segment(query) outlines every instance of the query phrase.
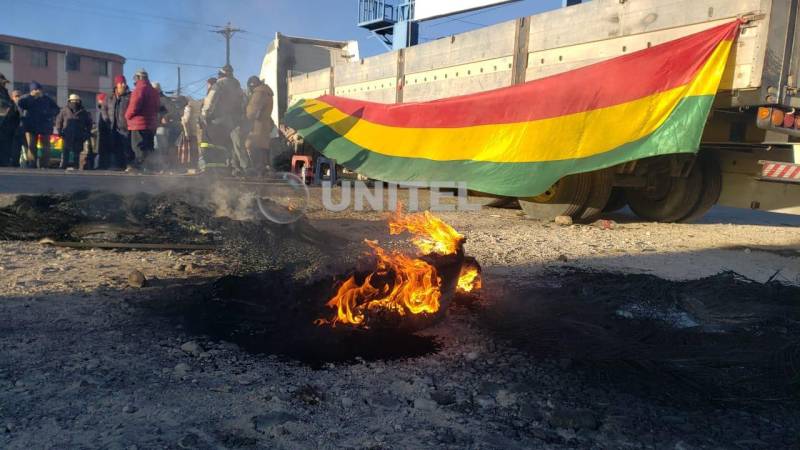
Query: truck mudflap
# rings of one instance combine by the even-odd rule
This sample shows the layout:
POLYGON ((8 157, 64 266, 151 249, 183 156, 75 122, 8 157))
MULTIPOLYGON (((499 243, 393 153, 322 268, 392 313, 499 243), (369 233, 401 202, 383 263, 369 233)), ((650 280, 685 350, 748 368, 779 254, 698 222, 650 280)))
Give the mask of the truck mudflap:
POLYGON ((757 179, 764 181, 769 181, 791 183, 796 183, 800 184, 800 164, 760 160, 759 163, 762 167, 761 175, 757 179))

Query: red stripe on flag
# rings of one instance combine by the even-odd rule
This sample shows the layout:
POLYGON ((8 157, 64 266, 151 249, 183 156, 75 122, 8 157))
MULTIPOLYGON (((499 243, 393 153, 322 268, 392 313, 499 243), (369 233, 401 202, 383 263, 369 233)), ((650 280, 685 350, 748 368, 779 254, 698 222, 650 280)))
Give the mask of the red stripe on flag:
POLYGON ((530 121, 572 114, 625 103, 681 86, 692 80, 721 42, 735 38, 740 21, 730 23, 633 53, 560 74, 518 85, 486 92, 422 103, 384 104, 324 95, 319 99, 349 115, 385 126, 423 128, 451 128, 530 121), (587 84, 596 85, 596 89, 586 89, 587 84))

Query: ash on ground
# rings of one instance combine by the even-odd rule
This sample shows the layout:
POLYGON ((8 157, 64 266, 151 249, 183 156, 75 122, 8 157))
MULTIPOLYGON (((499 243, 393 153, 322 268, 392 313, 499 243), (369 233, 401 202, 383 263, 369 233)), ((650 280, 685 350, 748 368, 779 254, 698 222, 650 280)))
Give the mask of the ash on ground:
MULTIPOLYGON (((0 210, 4 238, 86 240, 77 230, 89 216, 93 223, 138 228, 128 239, 162 235, 179 242, 211 242, 221 248, 211 253, 85 251, 45 248, 34 243, 0 242, 0 392, 0 448, 140 448, 437 448, 460 449, 569 448, 790 448, 798 446, 798 334, 800 289, 776 282, 756 283, 728 273, 692 281, 669 281, 651 276, 569 269, 540 272, 518 267, 508 271, 499 261, 529 254, 518 238, 530 229, 554 258, 537 260, 550 265, 564 249, 546 243, 576 242, 575 234, 604 246, 604 236, 651 241, 650 230, 675 231, 661 223, 641 231, 620 227, 612 233, 588 227, 558 231, 503 216, 498 220, 453 214, 457 229, 465 232, 483 266, 486 282, 480 299, 463 297, 453 304, 445 321, 418 334, 361 341, 346 335, 308 334, 314 329, 307 319, 322 311, 335 277, 351 269, 363 250, 360 240, 382 224, 357 219, 298 222, 294 228, 218 217, 214 209, 169 197, 145 197, 140 211, 133 198, 114 198, 98 211, 95 203, 69 209, 51 197, 23 200, 40 206, 0 210), (126 279, 132 268, 140 269, 150 283, 139 289, 128 288, 126 279), (34 219, 32 229, 45 229, 47 237, 24 230, 22 218, 34 219), (689 316, 696 326, 673 322, 674 314, 689 316)), ((768 262, 795 263, 794 259, 769 255, 768 262)), ((69 204, 81 205, 81 194, 67 199, 69 204)))

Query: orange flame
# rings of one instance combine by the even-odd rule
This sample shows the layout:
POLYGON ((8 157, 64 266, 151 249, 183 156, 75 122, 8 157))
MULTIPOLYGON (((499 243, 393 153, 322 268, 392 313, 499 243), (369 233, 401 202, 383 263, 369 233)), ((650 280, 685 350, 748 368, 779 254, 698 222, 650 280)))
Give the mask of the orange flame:
POLYGON ((401 316, 408 314, 434 313, 439 310, 441 293, 440 289, 441 281, 435 268, 423 260, 411 258, 396 251, 389 253, 373 241, 365 240, 366 244, 373 250, 378 259, 376 270, 372 273, 359 285, 353 275, 340 286, 336 295, 326 305, 336 309, 337 313, 332 322, 359 325, 364 323, 367 311, 374 310, 392 311, 401 316))
POLYGON ((462 268, 459 277, 457 288, 458 291, 464 293, 470 293, 481 289, 482 285, 482 281, 478 267, 467 264, 466 263, 462 268))
MULTIPOLYGON (((377 258, 376 269, 360 283, 353 275, 339 287, 335 296, 326 305, 336 310, 336 315, 330 320, 320 319, 316 323, 320 325, 341 323, 353 325, 366 325, 369 312, 388 311, 399 316, 436 313, 440 308, 442 281, 437 272, 436 268, 424 260, 406 255, 396 251, 389 252, 379 246, 376 241, 365 241, 377 258)), ((457 253, 464 238, 450 226, 429 212, 404 215, 400 209, 389 219, 389 227, 391 235, 397 235, 407 231, 412 234, 412 241, 420 251, 427 255, 433 253, 448 255, 457 253)))
POLYGON ((428 255, 433 253, 448 255, 456 253, 459 246, 463 241, 464 237, 449 225, 436 216, 427 211, 419 213, 404 215, 399 209, 390 219, 389 224, 390 235, 399 235, 406 230, 413 235, 412 241, 423 254, 428 255))

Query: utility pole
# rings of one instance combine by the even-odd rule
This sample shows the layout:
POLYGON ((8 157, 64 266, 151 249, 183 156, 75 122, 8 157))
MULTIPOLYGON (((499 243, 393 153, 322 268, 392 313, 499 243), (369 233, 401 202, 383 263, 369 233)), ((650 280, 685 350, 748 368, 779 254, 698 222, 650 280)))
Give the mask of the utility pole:
POLYGON ((238 28, 233 28, 229 21, 226 26, 219 30, 211 31, 225 37, 226 41, 226 65, 230 65, 230 42, 233 36, 237 33, 246 31, 238 28))
POLYGON ((177 66, 177 91, 176 95, 179 96, 181 95, 181 67, 179 66, 177 66))

